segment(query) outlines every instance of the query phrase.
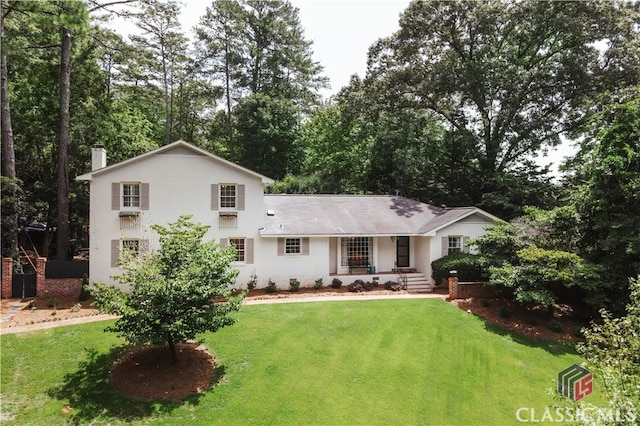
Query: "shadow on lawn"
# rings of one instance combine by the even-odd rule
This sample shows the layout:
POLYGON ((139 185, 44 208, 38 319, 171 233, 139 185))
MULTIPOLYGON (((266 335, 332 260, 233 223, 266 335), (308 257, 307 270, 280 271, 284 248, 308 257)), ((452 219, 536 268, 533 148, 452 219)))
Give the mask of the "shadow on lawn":
MULTIPOLYGON (((112 348, 108 353, 98 353, 95 349, 85 348, 88 358, 80 363, 77 370, 66 375, 62 384, 48 391, 48 395, 53 398, 68 401, 69 405, 68 413, 73 423, 89 423, 93 420, 101 418, 116 418, 127 422, 146 417, 170 412, 184 404, 197 405, 204 393, 193 394, 180 401, 137 401, 126 398, 117 392, 109 381, 110 367, 130 348, 123 346, 112 348)), ((211 386, 212 390, 224 375, 224 365, 216 367, 211 386)))
POLYGON ((532 348, 540 348, 554 355, 577 354, 575 347, 575 343, 550 341, 522 335, 503 327, 492 323, 486 320, 483 320, 485 329, 490 332, 498 335, 506 337, 515 342, 532 348))

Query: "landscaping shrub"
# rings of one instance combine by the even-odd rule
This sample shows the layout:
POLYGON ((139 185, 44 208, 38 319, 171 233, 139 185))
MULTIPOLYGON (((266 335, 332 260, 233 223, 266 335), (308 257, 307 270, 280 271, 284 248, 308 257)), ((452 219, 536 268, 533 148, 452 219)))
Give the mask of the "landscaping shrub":
POLYGON ((385 282, 384 287, 385 289, 393 291, 399 291, 402 289, 402 285, 397 282, 389 280, 390 281, 385 282))
POLYGON ((331 285, 332 288, 337 289, 341 288, 342 284, 342 282, 341 280, 337 278, 333 278, 331 285))
POLYGON ((279 291, 279 290, 275 282, 274 282, 270 279, 268 280, 268 284, 265 288, 265 292, 268 293, 275 293, 279 291))
POLYGON ((366 281, 363 285, 364 290, 369 291, 373 290, 376 286, 377 288, 377 282, 373 281, 374 282, 366 281))
POLYGON ((354 283, 349 284, 348 289, 351 292, 359 292, 363 291, 365 287, 365 283, 363 280, 359 279, 352 282, 354 283))
POLYGON ((560 333, 564 332, 564 327, 560 321, 554 319, 550 321, 549 320, 548 327, 552 332, 560 333))
POLYGON ((61 307, 61 303, 56 297, 48 299, 47 303, 48 307, 55 309, 57 309, 61 307))
POLYGON ((252 290, 256 288, 257 284, 257 274, 254 272, 253 272, 250 277, 250 279, 247 283, 247 290, 251 291, 252 290))
POLYGON ((567 288, 579 288, 587 291, 594 290, 598 282, 597 267, 582 259, 576 254, 558 250, 548 250, 533 246, 519 250, 516 254, 518 259, 516 264, 509 264, 505 263, 498 267, 489 267, 490 279, 488 284, 499 289, 512 289, 515 300, 523 305, 538 306, 550 310, 556 302, 558 289, 567 288))
POLYGON ((499 315, 503 318, 509 318, 511 315, 512 314, 511 309, 508 305, 504 305, 499 308, 499 315))
POLYGON ((289 282, 290 286, 290 292, 296 292, 298 291, 300 286, 300 282, 296 279, 294 278, 289 280, 291 281, 289 282))
POLYGON ((449 271, 456 270, 458 274, 458 281, 469 282, 483 281, 484 273, 479 261, 479 256, 465 253, 459 253, 445 256, 432 262, 432 276, 438 286, 443 280, 447 280, 449 276, 449 271))
POLYGON ((315 281, 313 288, 316 290, 318 290, 322 288, 323 286, 323 280, 324 279, 320 278, 316 280, 315 281))
POLYGON ((89 288, 89 282, 87 274, 83 274, 82 281, 82 286, 78 301, 86 301, 90 299, 91 295, 88 288, 89 288))

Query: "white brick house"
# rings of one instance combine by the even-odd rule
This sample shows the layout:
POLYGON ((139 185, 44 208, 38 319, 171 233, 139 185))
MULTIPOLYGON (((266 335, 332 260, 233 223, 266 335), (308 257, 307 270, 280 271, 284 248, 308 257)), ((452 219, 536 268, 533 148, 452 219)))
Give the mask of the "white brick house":
POLYGON ((115 284, 111 277, 119 272, 117 261, 123 246, 139 251, 158 249, 158 235, 149 227, 153 224, 166 224, 185 214, 193 215, 193 220, 211 226, 205 239, 213 239, 224 245, 233 244, 237 250, 237 260, 234 265, 239 271, 236 287, 245 287, 252 273, 257 274, 259 287, 264 287, 271 278, 281 289, 288 288, 289 279, 296 278, 306 287, 321 277, 327 285, 337 275, 346 285, 358 278, 377 279, 381 282, 398 279, 398 271, 408 272, 417 289, 426 290, 431 279, 431 262, 450 252, 466 251, 465 241, 483 234, 485 226, 499 219, 475 207, 446 209, 395 196, 337 195, 264 195, 264 188, 274 181, 182 141, 178 141, 128 160, 107 166, 103 147, 94 147, 92 153, 92 171, 76 178, 90 183, 90 280, 115 284))

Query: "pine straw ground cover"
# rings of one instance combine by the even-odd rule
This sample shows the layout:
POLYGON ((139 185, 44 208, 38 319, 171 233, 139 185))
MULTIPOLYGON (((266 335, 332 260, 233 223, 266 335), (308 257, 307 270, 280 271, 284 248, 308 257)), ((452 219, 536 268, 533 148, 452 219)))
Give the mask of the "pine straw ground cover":
MULTIPOLYGON (((119 394, 108 380, 113 363, 127 351, 120 339, 101 331, 107 323, 95 323, 3 336, 1 343, 2 424, 187 424, 464 424, 517 424, 516 411, 525 406, 540 412, 555 403, 548 390, 554 388, 557 372, 580 361, 571 344, 543 342, 517 336, 441 300, 435 299, 408 300, 347 301, 244 306, 238 315, 238 323, 217 333, 202 335, 202 343, 216 360, 215 379, 209 389, 180 400, 135 401, 119 394)), ((597 380, 594 394, 589 396, 590 402, 602 401, 597 380)))

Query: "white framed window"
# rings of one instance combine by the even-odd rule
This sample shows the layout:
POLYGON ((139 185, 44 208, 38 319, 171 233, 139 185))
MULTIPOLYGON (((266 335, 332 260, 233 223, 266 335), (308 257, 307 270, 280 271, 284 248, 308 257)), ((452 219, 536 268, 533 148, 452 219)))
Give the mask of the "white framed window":
POLYGON ((139 208, 140 206, 141 191, 140 190, 140 183, 122 183, 122 204, 123 208, 139 208))
POLYGON ((277 256, 305 256, 309 255, 309 246, 310 246, 308 237, 290 237, 286 238, 278 238, 277 243, 277 256))
POLYGON ((245 239, 243 238, 229 238, 228 242, 231 245, 236 249, 236 256, 235 261, 240 262, 244 262, 246 258, 246 250, 245 239))
POLYGON ((236 209, 237 205, 237 188, 235 184, 220 184, 219 188, 220 192, 219 196, 220 204, 220 209, 236 209))
POLYGON ((123 253, 128 252, 132 253, 136 257, 140 257, 141 253, 149 251, 149 241, 144 239, 126 238, 118 240, 118 239, 111 240, 111 266, 116 268, 119 264, 119 262, 122 257, 123 253))
POLYGON ((463 251, 463 237, 461 236, 449 236, 448 239, 448 243, 447 254, 451 254, 462 253, 463 251))
POLYGON ((286 238, 285 241, 285 254, 301 254, 301 239, 299 238, 286 238))
POLYGON ((140 253, 140 240, 134 239, 124 239, 126 240, 122 240, 122 244, 121 248, 123 252, 127 251, 132 253, 136 256, 134 257, 139 257, 140 253))
POLYGON ((341 266, 350 266, 354 264, 370 265, 373 261, 373 237, 343 237, 341 240, 341 266))

